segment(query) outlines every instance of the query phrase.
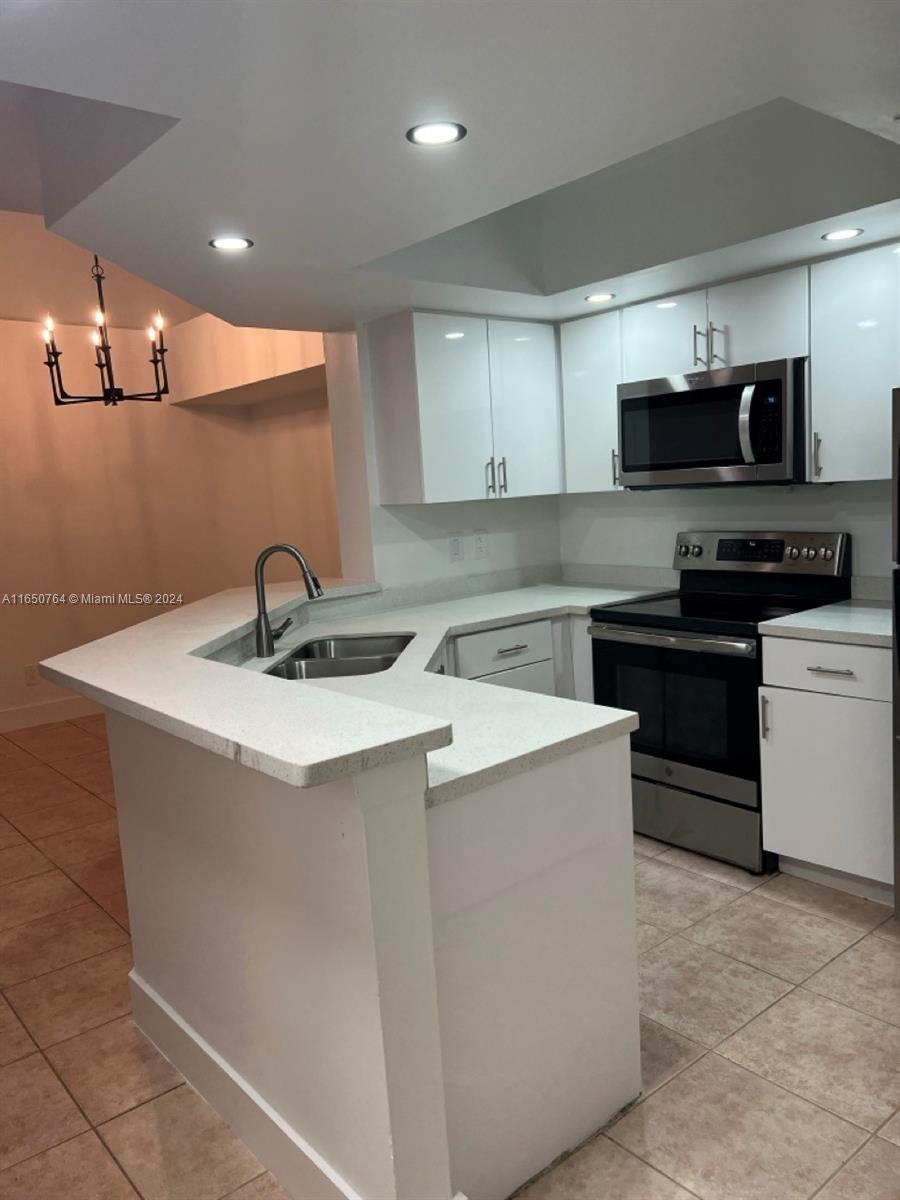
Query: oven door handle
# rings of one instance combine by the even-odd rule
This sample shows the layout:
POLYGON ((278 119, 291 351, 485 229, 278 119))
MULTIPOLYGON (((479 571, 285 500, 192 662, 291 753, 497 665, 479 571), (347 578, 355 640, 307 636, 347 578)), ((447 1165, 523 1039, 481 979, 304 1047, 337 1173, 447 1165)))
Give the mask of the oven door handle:
POLYGON ((677 636, 661 632, 625 629, 621 627, 604 624, 592 624, 587 628, 591 637, 600 640, 668 649, 736 656, 751 658, 757 656, 757 645, 755 640, 737 640, 721 637, 709 637, 681 635, 677 636))
POLYGON ((752 465, 756 462, 752 444, 751 431, 751 413, 754 396, 755 384, 748 384, 743 388, 739 407, 738 430, 740 447, 745 465, 752 465))

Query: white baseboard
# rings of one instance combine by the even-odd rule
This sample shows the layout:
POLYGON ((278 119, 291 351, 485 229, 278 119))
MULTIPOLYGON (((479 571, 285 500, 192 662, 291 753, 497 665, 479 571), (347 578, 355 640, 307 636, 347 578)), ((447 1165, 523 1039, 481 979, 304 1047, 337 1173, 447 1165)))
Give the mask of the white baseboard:
POLYGON ((32 704, 0 709, 0 733, 101 713, 103 709, 96 702, 76 696, 46 701, 42 701, 32 704))
POLYGON ((232 1067, 132 969, 130 977, 134 1019, 139 1029, 181 1072, 191 1084, 242 1139, 287 1192, 298 1200, 364 1200, 232 1067))
POLYGON ((801 878, 857 896, 890 906, 894 903, 892 886, 875 880, 867 879, 824 867, 780 856, 779 867, 783 873, 801 878))

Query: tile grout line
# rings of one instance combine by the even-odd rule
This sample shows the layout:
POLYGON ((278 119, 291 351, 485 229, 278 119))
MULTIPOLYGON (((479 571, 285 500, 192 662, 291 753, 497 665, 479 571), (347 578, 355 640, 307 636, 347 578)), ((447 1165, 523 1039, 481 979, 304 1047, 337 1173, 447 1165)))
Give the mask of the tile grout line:
POLYGON ((846 1159, 838 1167, 809 1198, 809 1200, 815 1200, 815 1197, 820 1196, 833 1180, 851 1163, 860 1155, 876 1136, 875 1134, 871 1134, 869 1138, 846 1159))

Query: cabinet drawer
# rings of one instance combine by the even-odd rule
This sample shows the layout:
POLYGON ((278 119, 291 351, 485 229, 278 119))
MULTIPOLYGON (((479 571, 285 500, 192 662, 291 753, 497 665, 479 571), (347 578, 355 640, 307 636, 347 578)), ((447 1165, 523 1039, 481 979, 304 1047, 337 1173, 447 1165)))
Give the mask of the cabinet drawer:
POLYGON ((775 637, 763 637, 763 674, 764 684, 807 691, 886 701, 891 700, 892 670, 892 652, 887 648, 775 637))
POLYGON ((478 682, 548 695, 556 695, 554 664, 550 659, 541 662, 524 665, 481 677, 478 682))
POLYGON ((458 675, 465 678, 474 678, 509 668, 553 658, 551 621, 544 620, 514 625, 458 637, 456 643, 458 675))

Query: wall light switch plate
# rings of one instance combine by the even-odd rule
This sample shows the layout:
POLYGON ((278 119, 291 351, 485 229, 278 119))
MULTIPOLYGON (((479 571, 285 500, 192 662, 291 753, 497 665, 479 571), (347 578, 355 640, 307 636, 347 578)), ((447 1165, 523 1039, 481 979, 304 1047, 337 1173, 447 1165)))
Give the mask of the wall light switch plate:
POLYGON ((487 557, 487 548, 488 536, 487 531, 481 530, 475 530, 474 536, 473 559, 484 559, 487 557))
POLYGON ((460 562, 464 560, 464 542, 462 533, 451 533, 449 536, 449 557, 451 562, 460 562))

